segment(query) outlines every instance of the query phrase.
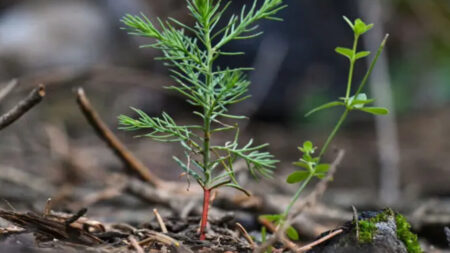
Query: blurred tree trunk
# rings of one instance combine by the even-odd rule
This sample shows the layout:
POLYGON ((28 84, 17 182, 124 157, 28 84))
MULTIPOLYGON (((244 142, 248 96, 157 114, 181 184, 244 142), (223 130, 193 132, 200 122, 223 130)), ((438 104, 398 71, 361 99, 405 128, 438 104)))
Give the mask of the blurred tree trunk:
MULTIPOLYGON (((379 186, 379 196, 381 201, 387 204, 393 204, 399 199, 400 191, 400 183, 399 158, 400 160, 396 119, 389 73, 389 69, 387 55, 386 51, 381 55, 370 79, 370 89, 373 97, 376 97, 375 105, 386 107, 391 111, 387 116, 375 116, 380 169, 379 186)), ((375 24, 373 31, 369 32, 364 40, 365 49, 375 52, 383 38, 385 33, 383 28, 384 18, 383 14, 389 5, 389 1, 373 0, 362 0, 358 2, 358 7, 363 19, 367 22, 375 24)))

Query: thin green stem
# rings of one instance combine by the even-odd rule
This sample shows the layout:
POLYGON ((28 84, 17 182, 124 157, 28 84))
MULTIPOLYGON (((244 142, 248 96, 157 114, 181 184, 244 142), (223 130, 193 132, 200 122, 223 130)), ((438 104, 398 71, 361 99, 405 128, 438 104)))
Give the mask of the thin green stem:
MULTIPOLYGON (((288 206, 285 210, 283 214, 283 219, 281 220, 285 220, 293 206, 306 186, 311 180, 314 177, 315 173, 315 168, 312 168, 309 175, 308 176, 302 183, 291 200, 288 206)), ((319 160, 325 152, 326 152, 327 148, 333 139, 340 128, 342 124, 345 120, 350 110, 346 109, 342 115, 331 133, 328 137, 324 145, 321 150, 319 157, 319 160)))
POLYGON ((345 99, 347 102, 350 96, 351 89, 353 76, 355 61, 356 61, 355 59, 357 47, 357 45, 359 37, 358 35, 355 35, 353 46, 352 51, 353 49, 353 55, 351 59, 350 60, 350 66, 348 78, 346 93, 345 99))
POLYGON ((346 118, 350 110, 348 109, 346 109, 340 118, 333 130, 328 137, 320 152, 319 157, 320 159, 326 151, 329 145, 334 138, 336 134, 340 128, 342 124, 346 118))
MULTIPOLYGON (((350 110, 350 109, 346 108, 346 109, 341 116, 339 120, 332 131, 328 137, 319 154, 317 164, 319 164, 321 158, 326 151, 329 145, 336 135, 341 126, 345 120, 350 110)), ((292 207, 298 199, 303 190, 313 177, 315 173, 315 168, 313 167, 308 176, 302 183, 291 200, 288 206, 285 210, 283 214, 283 220, 286 219, 292 207)), ((358 40, 360 36, 356 35, 355 36, 353 47, 353 55, 350 61, 350 66, 348 78, 347 88, 345 100, 348 101, 350 94, 352 81, 355 62, 355 58, 358 40)))
POLYGON ((387 40, 389 36, 390 35, 386 34, 378 49, 376 54, 369 67, 369 68, 360 84, 354 96, 356 97, 360 94, 373 70, 377 62, 379 57, 381 54, 383 50, 387 40))
POLYGON ((303 181, 301 185, 298 189, 293 197, 292 197, 290 202, 288 206, 285 210, 282 216, 282 220, 285 220, 290 212, 290 211, 304 189, 311 179, 313 178, 315 171, 311 171, 311 172, 307 178, 303 181))
POLYGON ((205 184, 204 184, 206 187, 211 180, 210 169, 210 144, 211 130, 210 132, 211 125, 211 121, 209 117, 205 117, 204 122, 204 132, 203 153, 203 164, 205 176, 205 184))

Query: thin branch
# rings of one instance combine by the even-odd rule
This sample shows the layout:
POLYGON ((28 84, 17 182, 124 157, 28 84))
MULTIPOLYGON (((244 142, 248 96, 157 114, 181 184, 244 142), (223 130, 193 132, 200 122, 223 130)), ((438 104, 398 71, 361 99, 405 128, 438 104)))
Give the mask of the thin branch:
POLYGON ((162 233, 167 234, 168 232, 168 231, 164 222, 161 216, 156 208, 152 210, 154 211, 153 212, 156 218, 161 229, 162 233))
POLYGON ((132 235, 129 239, 131 246, 135 249, 137 253, 145 253, 145 252, 141 246, 132 235))
POLYGON ((13 79, 7 83, 5 87, 0 90, 0 102, 16 87, 19 83, 17 79, 13 79))
POLYGON ((29 110, 33 107, 40 102, 45 95, 45 90, 44 85, 40 84, 37 88, 33 89, 29 95, 18 103, 18 104, 6 113, 1 116, 0 117, 0 130, 8 126, 17 120, 29 110))
POLYGON ((79 219, 84 215, 86 214, 87 210, 86 208, 82 208, 73 215, 70 217, 65 221, 65 225, 68 226, 73 223, 77 221, 79 219))
POLYGON ((297 245, 293 242, 286 238, 283 233, 279 233, 279 231, 282 231, 279 225, 277 226, 270 221, 266 219, 260 217, 258 220, 261 224, 267 228, 270 232, 275 233, 274 236, 267 241, 259 247, 255 248, 254 252, 258 252, 260 253, 265 252, 266 249, 273 244, 278 240, 280 240, 283 244, 283 245, 292 250, 295 252, 297 245))
POLYGON ((313 247, 322 243, 342 233, 343 231, 343 229, 339 229, 337 230, 332 232, 327 235, 322 237, 317 240, 299 248, 297 252, 299 253, 301 252, 305 252, 312 249, 313 247))
POLYGON ((63 242, 72 243, 83 244, 88 246, 99 245, 105 242, 90 232, 82 228, 86 223, 74 225, 74 224, 70 225, 71 222, 77 220, 82 212, 79 212, 73 216, 65 217, 67 215, 57 215, 46 217, 32 212, 22 213, 7 211, 0 209, 0 217, 18 226, 36 234, 38 236, 45 236, 45 238, 56 238, 63 242))
POLYGON ((255 248, 256 246, 255 242, 253 240, 246 230, 241 224, 237 222, 236 225, 236 226, 242 234, 247 241, 251 246, 251 248, 255 248))
POLYGON ((155 241, 163 244, 166 245, 178 248, 182 245, 178 242, 178 241, 164 234, 152 231, 147 231, 148 238, 147 236, 147 238, 140 241, 137 243, 141 246, 144 246, 151 242, 155 242, 155 241))
POLYGON ((101 119, 96 112, 89 101, 82 88, 78 88, 77 93, 77 101, 81 110, 88 121, 95 130, 100 138, 107 143, 107 144, 114 152, 125 165, 129 169, 139 175, 139 177, 156 187, 160 186, 162 181, 155 175, 151 173, 149 169, 137 158, 130 152, 101 119))
POLYGON ((51 214, 52 204, 52 199, 50 198, 48 198, 45 206, 43 212, 43 216, 46 217, 44 216, 49 216, 51 214))

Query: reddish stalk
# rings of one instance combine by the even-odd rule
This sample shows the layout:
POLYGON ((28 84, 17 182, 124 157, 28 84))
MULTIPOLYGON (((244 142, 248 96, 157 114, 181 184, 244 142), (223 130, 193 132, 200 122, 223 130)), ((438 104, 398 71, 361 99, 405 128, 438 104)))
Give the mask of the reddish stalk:
POLYGON ((205 232, 207 224, 209 207, 210 203, 210 194, 211 190, 209 189, 204 189, 204 195, 203 206, 201 222, 200 227, 200 240, 205 240, 206 238, 205 232))

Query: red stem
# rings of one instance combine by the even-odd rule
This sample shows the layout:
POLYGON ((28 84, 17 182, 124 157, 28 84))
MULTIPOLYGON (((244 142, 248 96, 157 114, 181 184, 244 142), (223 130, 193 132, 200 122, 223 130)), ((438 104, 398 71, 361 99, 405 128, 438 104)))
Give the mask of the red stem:
POLYGON ((201 223, 200 228, 200 240, 204 240, 206 239, 205 230, 207 225, 208 215, 210 200, 210 189, 204 189, 204 194, 203 207, 201 223))

